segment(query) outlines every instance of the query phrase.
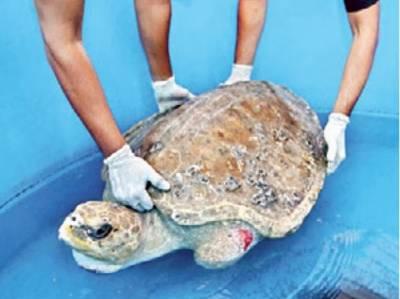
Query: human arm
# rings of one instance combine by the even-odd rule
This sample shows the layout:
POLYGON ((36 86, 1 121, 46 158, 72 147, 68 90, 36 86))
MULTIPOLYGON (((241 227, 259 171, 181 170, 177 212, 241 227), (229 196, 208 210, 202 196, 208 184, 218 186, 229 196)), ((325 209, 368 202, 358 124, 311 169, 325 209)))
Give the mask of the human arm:
POLYGON ((82 44, 82 36, 81 31, 84 6, 84 0, 35 0, 36 5, 48 60, 69 102, 91 134, 105 156, 105 163, 108 168, 113 192, 116 198, 140 210, 152 208, 152 204, 148 195, 145 191, 145 184, 148 180, 161 189, 166 189, 170 186, 142 159, 134 156, 130 149, 126 146, 125 141, 116 124, 109 108, 99 80, 82 44))
MULTIPOLYGON (((329 174, 334 172, 346 156, 345 143, 345 131, 349 121, 349 117, 366 83, 373 63, 375 51, 378 42, 379 28, 379 2, 376 3, 364 9, 349 12, 348 17, 353 36, 352 44, 344 70, 340 87, 334 107, 324 131, 324 135, 328 145, 327 159, 328 161, 328 167, 327 171, 329 174)), ((349 3, 358 1, 347 1, 347 8, 353 8, 349 3)))

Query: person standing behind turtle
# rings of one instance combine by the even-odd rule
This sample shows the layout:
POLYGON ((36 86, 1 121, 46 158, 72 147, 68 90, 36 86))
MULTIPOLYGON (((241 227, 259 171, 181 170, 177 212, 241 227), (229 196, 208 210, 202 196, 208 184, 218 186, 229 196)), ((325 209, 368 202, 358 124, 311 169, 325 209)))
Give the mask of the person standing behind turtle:
MULTIPOLYGON (((353 35, 353 41, 344 71, 336 102, 324 130, 324 136, 328 146, 327 158, 328 162, 327 173, 333 173, 346 157, 345 144, 345 130, 349 122, 349 116, 359 97, 367 81, 372 64, 378 39, 379 23, 379 5, 378 0, 344 0, 346 10, 353 35)), ((155 93, 161 110, 179 103, 175 98, 180 98, 181 104, 191 93, 177 84, 174 78, 170 62, 168 47, 168 37, 171 13, 171 0, 135 0, 137 14, 140 31, 152 74, 155 93)), ((238 27, 235 56, 235 61, 232 67, 231 75, 223 84, 232 84, 237 82, 250 80, 253 62, 258 42, 264 25, 266 6, 266 0, 239 0, 238 11, 238 27)))
POLYGON ((67 98, 78 115, 85 125, 100 148, 105 157, 104 163, 107 167, 109 179, 112 191, 117 200, 140 211, 149 210, 153 207, 152 201, 145 188, 148 181, 161 190, 168 190, 171 185, 164 179, 143 159, 134 155, 126 143, 113 118, 98 78, 82 44, 81 32, 84 4, 84 0, 35 0, 46 51, 48 59, 67 98))

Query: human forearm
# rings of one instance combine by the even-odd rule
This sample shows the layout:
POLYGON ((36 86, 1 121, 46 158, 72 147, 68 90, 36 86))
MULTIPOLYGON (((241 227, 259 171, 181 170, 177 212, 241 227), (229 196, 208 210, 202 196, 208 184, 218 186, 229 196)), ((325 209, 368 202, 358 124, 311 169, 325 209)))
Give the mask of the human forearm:
POLYGON ((36 7, 47 54, 50 63, 65 94, 74 109, 78 114, 103 152, 106 157, 121 147, 124 143, 123 138, 117 127, 106 102, 100 83, 82 45, 81 31, 84 7, 84 0, 75 0, 71 1, 59 0, 35 0, 36 7))
POLYGON ((80 41, 57 45, 56 49, 46 46, 49 60, 58 79, 69 101, 101 149, 106 157, 123 146, 124 140, 114 121, 98 79, 85 52, 80 41))
POLYGON ((354 38, 353 44, 346 65, 339 93, 334 108, 334 112, 342 113, 348 115, 350 114, 358 99, 367 81, 372 64, 375 50, 376 42, 372 34, 369 36, 359 36, 354 38))
POLYGON ((234 63, 232 66, 231 73, 227 80, 222 85, 229 85, 237 82, 250 80, 253 68, 253 63, 259 41, 264 25, 267 4, 267 0, 240 0, 238 4, 238 13, 237 17, 238 21, 237 28, 237 35, 235 53, 234 63))
POLYGON ((367 81, 371 69, 378 40, 379 22, 379 4, 375 4, 369 8, 359 12, 349 14, 349 19, 353 34, 353 43, 348 57, 336 102, 334 108, 334 112, 350 115, 350 114, 358 99, 367 81))
POLYGON ((259 39, 263 29, 265 18, 267 4, 267 0, 239 0, 238 17, 238 27, 235 57, 235 63, 242 65, 252 65, 256 51, 259 39))

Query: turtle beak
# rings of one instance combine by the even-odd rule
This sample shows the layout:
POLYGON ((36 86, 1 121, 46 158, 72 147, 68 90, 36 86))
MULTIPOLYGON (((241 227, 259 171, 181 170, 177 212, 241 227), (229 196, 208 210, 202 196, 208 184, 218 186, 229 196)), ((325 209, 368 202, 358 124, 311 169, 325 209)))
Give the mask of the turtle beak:
POLYGON ((64 222, 60 227, 58 231, 58 239, 64 242, 68 245, 73 247, 72 240, 73 237, 72 228, 70 225, 65 223, 65 220, 64 222))
POLYGON ((77 223, 77 221, 76 217, 72 211, 65 219, 59 228, 58 233, 58 239, 64 241, 68 243, 67 241, 70 240, 73 234, 72 229, 77 223))
POLYGON ((65 243, 73 248, 78 250, 83 251, 89 250, 89 247, 84 236, 85 236, 83 231, 71 221, 70 217, 67 217, 62 224, 59 229, 58 234, 58 238, 65 243))
POLYGON ((72 241, 74 238, 74 230, 76 230, 76 229, 73 223, 71 222, 70 217, 67 217, 59 228, 58 233, 58 239, 65 242, 66 243, 71 246, 73 246, 72 241))

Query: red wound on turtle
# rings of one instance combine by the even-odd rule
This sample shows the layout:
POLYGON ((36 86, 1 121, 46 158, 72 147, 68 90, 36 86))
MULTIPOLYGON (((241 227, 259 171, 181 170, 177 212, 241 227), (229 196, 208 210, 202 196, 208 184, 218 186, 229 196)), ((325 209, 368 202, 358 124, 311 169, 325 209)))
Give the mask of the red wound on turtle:
POLYGON ((243 242, 243 249, 246 250, 247 250, 251 243, 252 243, 253 239, 253 235, 251 231, 246 229, 239 229, 239 233, 243 242))

